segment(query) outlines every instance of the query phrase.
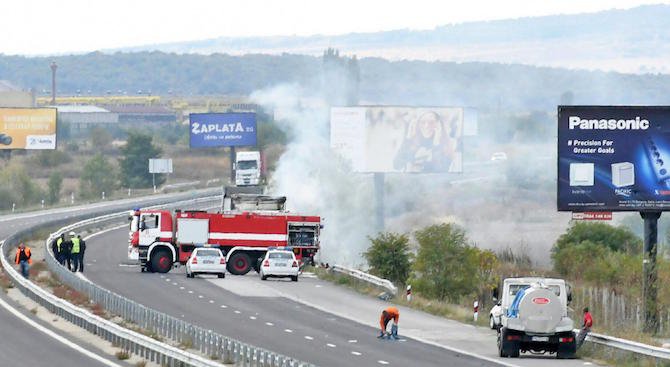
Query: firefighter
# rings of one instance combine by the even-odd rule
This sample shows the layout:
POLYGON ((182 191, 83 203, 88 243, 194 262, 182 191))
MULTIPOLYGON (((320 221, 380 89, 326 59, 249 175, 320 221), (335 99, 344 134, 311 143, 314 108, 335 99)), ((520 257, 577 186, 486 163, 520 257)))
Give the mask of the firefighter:
POLYGON ((31 253, 30 248, 26 247, 22 242, 18 247, 16 253, 15 259, 15 263, 19 265, 22 276, 27 279, 29 276, 29 267, 32 262, 31 257, 31 253))
POLYGON ((398 333, 399 310, 395 307, 391 306, 382 311, 380 319, 380 334, 377 338, 384 338, 386 333, 387 326, 390 320, 394 320, 391 328, 391 332, 389 336, 394 339, 398 339, 398 333))
POLYGON ((79 236, 78 238, 74 232, 70 232, 72 245, 70 254, 71 254, 72 263, 72 267, 69 269, 73 272, 76 272, 79 268, 80 255, 81 247, 81 240, 79 236))

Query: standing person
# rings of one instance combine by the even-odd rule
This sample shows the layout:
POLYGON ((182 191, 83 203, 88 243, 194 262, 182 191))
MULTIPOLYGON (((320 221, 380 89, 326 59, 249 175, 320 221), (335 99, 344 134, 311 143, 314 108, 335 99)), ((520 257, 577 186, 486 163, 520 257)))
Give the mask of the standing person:
POLYGON ((31 253, 30 248, 27 247, 22 243, 18 246, 15 258, 15 263, 19 265, 22 276, 27 279, 29 278, 29 266, 32 262, 31 257, 31 253))
POLYGON ((66 239, 62 246, 63 254, 63 265, 67 267, 68 271, 72 269, 72 258, 71 253, 73 246, 72 238, 75 236, 75 232, 71 231, 69 234, 70 238, 66 239))
POLYGON ((84 258, 86 247, 86 242, 82 239, 80 235, 76 235, 79 240, 80 251, 79 253, 78 260, 79 268, 79 272, 83 272, 84 270, 84 258))
POLYGON ((61 235, 52 242, 52 251, 57 261, 58 261, 62 266, 64 261, 63 252, 63 244, 65 241, 65 236, 62 232, 61 235))
POLYGON ((583 308, 583 324, 577 338, 577 349, 580 348, 591 329, 593 322, 591 314, 588 307, 583 308))
POLYGON ((382 311, 380 319, 380 334, 377 338, 384 338, 386 334, 387 324, 388 326, 389 321, 393 320, 393 324, 392 324, 390 337, 395 338, 393 339, 398 339, 397 331, 398 333, 399 310, 395 307, 391 306, 382 311))
POLYGON ((72 267, 69 269, 73 272, 77 272, 80 258, 81 242, 80 237, 77 237, 74 232, 70 232, 71 236, 72 236, 71 240, 72 244, 71 251, 72 267))

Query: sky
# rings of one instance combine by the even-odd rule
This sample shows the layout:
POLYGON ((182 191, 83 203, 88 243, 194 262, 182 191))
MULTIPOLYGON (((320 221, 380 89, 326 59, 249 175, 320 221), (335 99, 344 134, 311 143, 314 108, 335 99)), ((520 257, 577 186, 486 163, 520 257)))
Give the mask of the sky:
POLYGON ((478 0, 457 1, 437 0, 339 0, 335 1, 305 0, 194 0, 184 1, 128 0, 101 1, 89 0, 3 0, 0 4, 0 34, 4 35, 0 41, 0 55, 45 55, 90 52, 98 50, 153 44, 227 37, 287 35, 340 34, 355 32, 371 32, 396 29, 430 29, 441 25, 477 21, 557 14, 571 14, 611 9, 625 9, 645 4, 670 3, 670 0, 645 1, 639 0, 478 0))

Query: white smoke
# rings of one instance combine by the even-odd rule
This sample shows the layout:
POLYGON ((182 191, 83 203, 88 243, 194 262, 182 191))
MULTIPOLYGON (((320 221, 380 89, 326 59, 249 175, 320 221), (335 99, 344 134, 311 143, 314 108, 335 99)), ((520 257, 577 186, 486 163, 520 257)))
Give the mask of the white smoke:
POLYGON ((367 248, 369 242, 367 237, 375 233, 374 200, 372 178, 368 175, 352 174, 348 165, 331 151, 329 143, 329 110, 327 104, 319 98, 310 97, 306 91, 297 85, 283 85, 255 92, 250 96, 253 101, 282 116, 277 122, 290 137, 290 141, 281 157, 269 182, 269 194, 287 196, 287 209, 296 213, 321 216, 325 227, 322 232, 320 253, 317 260, 323 262, 343 264, 354 266, 364 266, 364 261, 361 255, 367 248))

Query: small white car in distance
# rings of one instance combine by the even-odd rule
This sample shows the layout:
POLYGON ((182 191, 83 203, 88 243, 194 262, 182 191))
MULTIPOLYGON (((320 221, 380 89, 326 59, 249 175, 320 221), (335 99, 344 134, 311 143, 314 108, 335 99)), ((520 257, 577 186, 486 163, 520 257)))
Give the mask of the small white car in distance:
POLYGON ((505 161, 507 160, 507 156, 505 152, 497 152, 493 153, 490 160, 493 161, 505 161))
POLYGON ((499 302, 494 305, 490 311, 489 316, 489 324, 490 328, 496 330, 499 326, 501 322, 501 316, 503 311, 502 308, 501 304, 499 302))
POLYGON ((198 247, 194 249, 186 263, 186 277, 193 278, 198 274, 216 274, 220 278, 225 278, 226 266, 226 262, 225 257, 218 248, 202 247, 198 247))
POLYGON ((297 260, 293 252, 289 250, 269 250, 265 255, 261 263, 260 269, 259 273, 260 273, 261 280, 265 280, 269 277, 290 277, 293 282, 298 281, 299 265, 297 260))

